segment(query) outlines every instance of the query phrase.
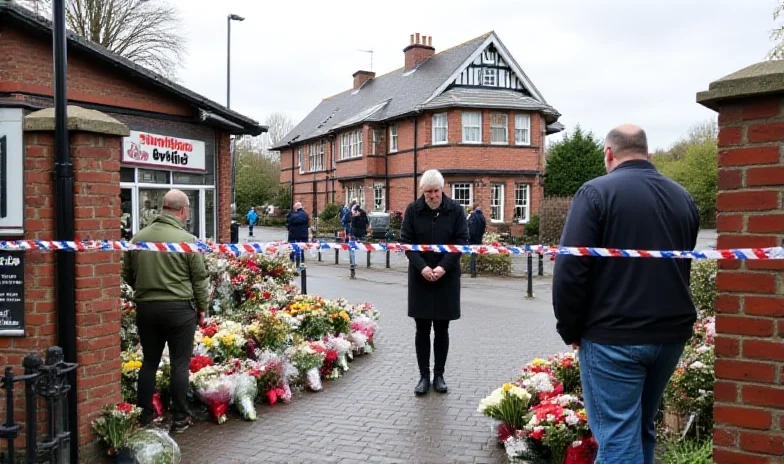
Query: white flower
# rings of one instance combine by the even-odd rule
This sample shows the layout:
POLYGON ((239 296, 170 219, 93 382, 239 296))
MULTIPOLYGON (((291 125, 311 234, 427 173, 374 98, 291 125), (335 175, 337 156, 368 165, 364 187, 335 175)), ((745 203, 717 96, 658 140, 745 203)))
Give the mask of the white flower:
POLYGON ((689 365, 689 368, 694 369, 702 369, 707 367, 706 365, 699 361, 696 361, 689 365))
POLYGON ((554 390, 554 387, 551 381, 549 374, 545 373, 537 373, 527 379, 523 380, 523 384, 525 388, 533 387, 534 390, 539 393, 548 393, 554 390))
POLYGON ((501 402, 504 398, 503 386, 493 391, 490 395, 486 397, 481 400, 478 407, 477 412, 484 413, 487 408, 493 407, 497 407, 501 402))
POLYGON ((697 349, 696 347, 696 351, 701 354, 705 353, 711 350, 711 347, 707 345, 700 345, 697 349))

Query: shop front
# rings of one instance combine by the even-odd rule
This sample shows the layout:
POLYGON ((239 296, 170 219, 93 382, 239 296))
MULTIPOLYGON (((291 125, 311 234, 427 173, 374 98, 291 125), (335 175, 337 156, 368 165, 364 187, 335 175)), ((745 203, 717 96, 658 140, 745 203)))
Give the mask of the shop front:
POLYGON ((188 139, 166 135, 132 130, 129 137, 124 138, 120 172, 122 213, 121 226, 123 238, 128 239, 150 224, 162 210, 164 195, 172 188, 181 190, 189 197, 190 205, 184 228, 201 240, 214 240, 216 236, 215 144, 199 140, 188 139))

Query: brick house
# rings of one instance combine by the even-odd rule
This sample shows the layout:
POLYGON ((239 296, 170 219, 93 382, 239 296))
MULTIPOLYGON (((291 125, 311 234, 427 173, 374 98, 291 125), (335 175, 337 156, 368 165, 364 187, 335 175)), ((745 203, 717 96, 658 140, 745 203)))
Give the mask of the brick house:
MULTIPOLYGON (((74 170, 75 239, 119 239, 123 232, 132 235, 160 209, 163 195, 171 188, 181 188, 190 198, 191 206, 186 228, 199 238, 229 241, 231 216, 231 135, 258 135, 268 128, 73 34, 67 34, 69 147, 74 170)), ((120 382, 121 252, 76 252, 74 281, 58 282, 55 253, 42 251, 21 252, 24 291, 20 302, 0 301, 0 366, 13 368, 16 374, 22 373, 22 358, 30 352, 39 353, 69 337, 71 320, 75 320, 75 344, 77 407, 70 410, 77 423, 71 428, 82 447, 92 442, 90 423, 104 406, 122 399, 120 382), (64 307, 56 298, 56 288, 74 286, 75 308, 64 307), (64 314, 73 314, 66 324, 64 314)), ((52 240, 55 236, 55 194, 54 177, 56 144, 54 136, 52 23, 15 4, 0 2, 0 240, 52 240)), ((23 396, 17 393, 16 422, 24 421, 23 396)), ((6 401, 1 401, 0 416, 5 417, 6 401)), ((16 446, 25 446, 21 436, 16 446)))
POLYGON ((369 212, 402 211, 418 194, 418 176, 428 169, 437 168, 445 175, 445 193, 466 206, 479 202, 492 224, 513 223, 515 233, 537 212, 542 194, 540 179, 543 174, 545 137, 564 129, 557 121, 561 114, 548 104, 494 32, 491 32, 436 54, 430 37, 411 34, 409 45, 404 48, 404 66, 381 76, 362 70, 355 72, 352 88, 325 99, 274 148, 281 152, 281 183, 292 187, 293 201, 301 201, 306 209, 317 213, 328 203, 342 204, 355 199, 369 212))
MULTIPOLYGON (((231 214, 231 168, 230 135, 258 135, 267 130, 255 121, 210 100, 77 36, 68 34, 68 90, 69 104, 100 111, 126 124, 132 133, 124 139, 120 173, 122 217, 131 235, 137 232, 153 214, 160 211, 162 196, 168 188, 180 188, 189 195, 193 210, 187 226, 193 234, 203 239, 229 241, 231 214), (171 158, 161 160, 156 151, 162 155, 171 152, 171 158)), ((20 121, 28 112, 53 106, 51 22, 19 6, 9 3, 0 3, 0 110, 4 112, 3 120, 20 121)), ((0 218, 0 235, 22 233, 22 210, 13 211, 13 217, 0 218)), ((18 164, 9 192, 22 197, 22 169, 18 164)))

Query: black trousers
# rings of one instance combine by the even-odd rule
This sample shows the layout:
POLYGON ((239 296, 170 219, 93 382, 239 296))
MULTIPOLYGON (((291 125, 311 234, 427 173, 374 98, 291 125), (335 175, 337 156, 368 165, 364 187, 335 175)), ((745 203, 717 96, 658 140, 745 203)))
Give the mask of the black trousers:
POLYGON ((152 401, 156 383, 156 373, 161 360, 165 344, 168 344, 171 366, 171 394, 173 414, 173 420, 179 421, 191 415, 188 405, 187 396, 189 385, 189 366, 192 355, 194 337, 197 324, 197 315, 194 307, 189 301, 174 301, 170 302, 141 302, 137 304, 136 321, 143 353, 143 361, 138 380, 138 406, 142 408, 147 415, 153 412, 152 401))
POLYGON ((433 343, 434 359, 434 375, 444 375, 449 345, 449 336, 448 332, 449 320, 438 320, 420 319, 416 318, 416 325, 415 346, 420 375, 430 377, 430 339, 431 327, 434 329, 435 335, 433 343))

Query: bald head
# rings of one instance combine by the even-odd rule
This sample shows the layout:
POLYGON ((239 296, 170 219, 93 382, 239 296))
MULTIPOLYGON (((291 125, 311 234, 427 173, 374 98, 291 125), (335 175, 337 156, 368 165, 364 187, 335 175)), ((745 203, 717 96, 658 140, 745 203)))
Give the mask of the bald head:
POLYGON ((615 157, 619 158, 648 156, 648 150, 647 137, 645 131, 638 126, 631 124, 623 124, 613 129, 606 135, 605 146, 611 148, 615 157))
POLYGON ((302 209, 302 203, 300 202, 296 202, 294 205, 294 209, 297 210, 302 209))
POLYGON ((172 189, 164 196, 163 203, 163 209, 171 211, 179 211, 189 205, 189 200, 186 194, 181 191, 176 189, 172 189))

